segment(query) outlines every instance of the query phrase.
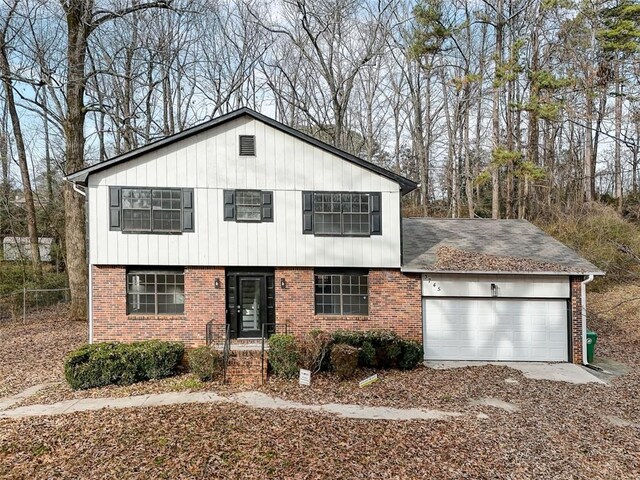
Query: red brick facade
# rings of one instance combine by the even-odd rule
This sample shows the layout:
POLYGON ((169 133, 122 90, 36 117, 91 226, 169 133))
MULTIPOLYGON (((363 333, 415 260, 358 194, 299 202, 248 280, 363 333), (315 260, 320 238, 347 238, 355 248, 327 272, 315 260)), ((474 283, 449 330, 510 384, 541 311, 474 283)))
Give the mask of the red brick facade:
MULTIPOLYGON (((192 348, 206 343, 206 323, 213 319, 217 323, 225 322, 225 269, 221 267, 185 267, 185 315, 168 316, 144 315, 126 315, 126 268, 119 266, 93 266, 93 342, 120 341, 126 342, 148 339, 177 340, 192 348), (220 283, 219 289, 214 286, 216 278, 220 283)), ((314 315, 314 287, 313 268, 275 268, 276 288, 276 322, 287 324, 290 332, 297 334, 316 329, 331 331, 339 329, 360 330, 383 329, 393 330, 405 338, 422 342, 422 312, 421 277, 417 274, 402 274, 399 270, 387 269, 370 269, 369 274, 369 316, 355 316, 314 315), (281 288, 281 279, 285 280, 285 289, 281 288)), ((571 362, 581 364, 583 360, 582 337, 582 306, 581 287, 582 277, 571 277, 571 362)))
POLYGON ((579 364, 583 364, 583 347, 582 294, 582 277, 571 277, 570 281, 571 301, 571 329, 570 333, 571 337, 571 344, 572 350, 570 353, 572 363, 579 364))
MULTIPOLYGON (((221 267, 185 267, 185 315, 126 315, 126 268, 119 266, 93 266, 93 342, 120 341, 126 342, 149 339, 178 340, 190 347, 204 345, 206 337, 206 323, 213 319, 218 323, 225 322, 225 269, 221 267), (214 286, 216 278, 220 281, 220 289, 214 286)), ((350 316, 314 315, 314 281, 312 268, 277 268, 275 272, 276 284, 276 322, 287 323, 290 331, 300 333, 314 329, 332 331, 338 329, 364 330, 377 329, 391 329, 406 338, 422 341, 422 323, 420 275, 404 275, 398 270, 369 270, 369 316, 350 316), (284 277, 286 286, 283 290, 279 282, 284 277)))
POLYGON ((213 319, 225 320, 225 269, 217 267, 188 267, 184 268, 185 278, 185 313, 181 315, 127 315, 126 300, 126 268, 119 266, 93 266, 93 342, 114 341, 127 342, 150 339, 172 340, 181 341, 190 347, 204 345, 206 336, 206 323, 213 319), (215 288, 215 279, 220 280, 220 288, 215 288))
POLYGON ((276 293, 276 323, 286 323, 292 333, 300 333, 315 329, 333 331, 338 329, 359 330, 384 329, 393 330, 405 338, 422 341, 421 275, 413 274, 404 275, 399 270, 383 269, 369 269, 369 316, 359 316, 315 315, 314 290, 314 268, 277 268, 275 272, 277 288, 276 293), (286 286, 283 292, 279 285, 280 279, 284 279, 286 286))

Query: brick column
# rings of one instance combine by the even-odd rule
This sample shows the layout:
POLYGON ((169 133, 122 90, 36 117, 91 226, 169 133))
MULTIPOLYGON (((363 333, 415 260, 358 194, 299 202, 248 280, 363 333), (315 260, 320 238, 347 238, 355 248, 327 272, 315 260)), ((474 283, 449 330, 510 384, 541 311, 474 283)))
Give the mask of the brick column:
POLYGON ((570 329, 572 351, 571 354, 571 361, 575 364, 583 364, 583 327, 582 294, 582 277, 571 277, 570 280, 571 304, 571 331, 570 329))

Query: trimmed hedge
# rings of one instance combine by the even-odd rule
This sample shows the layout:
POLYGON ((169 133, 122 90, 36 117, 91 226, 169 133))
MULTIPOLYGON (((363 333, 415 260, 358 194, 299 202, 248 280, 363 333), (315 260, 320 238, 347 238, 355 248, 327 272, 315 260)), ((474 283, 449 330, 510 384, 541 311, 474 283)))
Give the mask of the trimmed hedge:
POLYGON ((70 353, 65 360, 64 369, 65 377, 72 389, 84 389, 107 386, 112 384, 121 385, 128 385, 136 382, 167 377, 175 374, 184 354, 184 345, 179 342, 167 342, 155 340, 127 344, 111 342, 99 343, 86 345, 70 353))
POLYGON ((294 378, 298 373, 299 354, 296 339, 293 335, 279 334, 274 334, 269 338, 269 342, 268 362, 275 375, 286 378, 294 378))
POLYGON ((422 362, 423 358, 422 346, 417 342, 403 339, 394 332, 390 331, 367 331, 363 332, 339 330, 333 333, 333 344, 345 344, 359 349, 359 367, 387 369, 391 368, 412 369, 422 362))
POLYGON ((212 350, 210 347, 204 346, 191 350, 188 354, 188 362, 190 370, 202 381, 209 381, 217 379, 222 373, 223 364, 221 352, 212 350))

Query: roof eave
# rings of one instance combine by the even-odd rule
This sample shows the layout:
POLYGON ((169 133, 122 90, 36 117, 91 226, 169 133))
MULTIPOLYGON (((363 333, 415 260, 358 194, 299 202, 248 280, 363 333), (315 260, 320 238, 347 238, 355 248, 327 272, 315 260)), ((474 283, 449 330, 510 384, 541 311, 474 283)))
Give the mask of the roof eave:
POLYGON ((431 268, 407 267, 401 267, 401 272, 406 273, 444 274, 486 275, 524 275, 569 276, 587 276, 591 275, 598 276, 606 276, 605 272, 599 270, 593 271, 508 271, 490 271, 446 270, 440 270, 431 268))

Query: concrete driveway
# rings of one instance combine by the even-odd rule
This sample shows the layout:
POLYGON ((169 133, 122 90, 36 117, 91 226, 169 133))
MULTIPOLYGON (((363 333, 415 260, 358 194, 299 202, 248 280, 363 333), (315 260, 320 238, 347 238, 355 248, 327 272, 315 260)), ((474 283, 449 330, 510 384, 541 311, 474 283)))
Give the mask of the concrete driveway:
POLYGON ((493 362, 471 361, 426 361, 425 366, 436 369, 447 369, 467 367, 478 367, 491 364, 492 365, 505 366, 522 372, 524 376, 531 379, 546 380, 565 382, 576 384, 595 383, 606 384, 606 382, 594 375, 591 370, 584 366, 566 363, 524 362, 493 362))

